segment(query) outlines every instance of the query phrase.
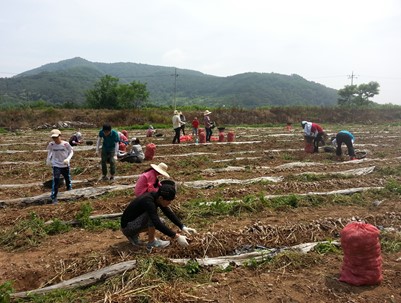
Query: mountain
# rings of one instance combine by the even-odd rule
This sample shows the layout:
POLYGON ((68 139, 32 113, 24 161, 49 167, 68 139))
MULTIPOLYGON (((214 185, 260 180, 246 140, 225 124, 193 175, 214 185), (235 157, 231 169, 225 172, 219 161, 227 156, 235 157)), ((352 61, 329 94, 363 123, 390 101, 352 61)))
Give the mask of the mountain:
POLYGON ((235 106, 250 108, 265 106, 308 105, 333 105, 337 103, 337 91, 314 82, 308 81, 298 75, 285 75, 274 73, 245 73, 227 77, 214 76, 191 70, 134 63, 104 63, 92 62, 78 57, 54 63, 50 63, 22 73, 10 78, 0 78, 0 105, 35 101, 42 100, 57 104, 70 103, 81 104, 85 102, 85 91, 92 89, 94 84, 104 75, 109 75, 119 78, 120 83, 128 83, 134 81, 145 82, 150 93, 150 103, 157 105, 173 105, 174 100, 178 106, 183 105, 220 106, 235 106))

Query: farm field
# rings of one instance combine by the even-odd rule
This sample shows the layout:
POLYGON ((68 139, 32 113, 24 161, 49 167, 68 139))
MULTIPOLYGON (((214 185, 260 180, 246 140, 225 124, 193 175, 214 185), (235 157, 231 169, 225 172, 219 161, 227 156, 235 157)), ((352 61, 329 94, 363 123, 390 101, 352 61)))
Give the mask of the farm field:
MULTIPOLYGON (((42 297, 14 298, 13 301, 52 302, 356 302, 401 302, 401 127, 388 125, 354 125, 347 128, 356 136, 355 149, 367 153, 366 159, 337 161, 335 155, 321 148, 318 154, 305 153, 301 127, 290 133, 282 127, 256 128, 235 127, 227 129, 235 132, 235 142, 214 142, 206 144, 183 142, 178 145, 171 144, 173 133, 165 130, 163 137, 145 138, 144 131, 130 130, 128 136, 140 138, 143 148, 149 143, 156 144, 155 159, 140 164, 118 162, 115 182, 101 181, 100 158, 96 157, 94 144, 75 147, 71 165, 73 190, 67 193, 61 186, 58 205, 50 205, 50 189, 42 185, 51 178, 51 168, 45 165, 46 151, 50 129, 0 134, 0 285, 12 280, 15 293, 45 287, 122 262, 137 260, 134 268, 85 288, 55 291, 42 297), (119 215, 134 197, 133 190, 136 179, 150 164, 167 163, 169 174, 179 188, 172 207, 185 224, 198 230, 198 234, 190 237, 190 246, 184 250, 174 242, 165 249, 150 252, 133 247, 118 229, 119 215), (374 286, 353 286, 339 281, 343 257, 341 248, 334 243, 340 241, 339 233, 347 223, 358 220, 377 226, 381 231, 383 267, 383 282, 374 286), (202 266, 201 261, 224 256, 228 258, 251 252, 269 248, 274 254, 247 258, 241 263, 229 262, 225 268, 214 265, 202 266), (286 248, 302 244, 327 241, 304 253, 286 248), (91 220, 88 216, 117 214, 115 218, 91 220), (42 226, 52 226, 55 230, 44 235, 42 226), (64 230, 62 222, 75 221, 64 230), (175 263, 182 259, 186 260, 183 264, 175 263), (49 221, 61 223, 49 225, 49 221)), ((85 140, 96 142, 97 129, 81 129, 85 140)), ((329 137, 334 136, 342 127, 325 124, 329 137)), ((73 131, 61 129, 66 140, 73 131)))

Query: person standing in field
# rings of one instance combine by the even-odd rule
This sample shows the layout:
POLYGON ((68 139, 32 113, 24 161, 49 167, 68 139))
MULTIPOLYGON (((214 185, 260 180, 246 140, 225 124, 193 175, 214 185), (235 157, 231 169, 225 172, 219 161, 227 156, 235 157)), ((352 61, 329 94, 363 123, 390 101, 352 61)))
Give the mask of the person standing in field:
POLYGON ((67 191, 72 189, 72 183, 70 173, 70 161, 73 155, 73 149, 67 141, 61 140, 61 132, 57 129, 53 129, 50 135, 53 141, 48 144, 47 149, 48 152, 47 157, 46 164, 51 165, 52 167, 53 178, 52 182, 51 199, 53 204, 57 204, 57 200, 58 190, 60 182, 60 174, 64 177, 67 191))
POLYGON ((206 142, 210 142, 212 134, 212 122, 209 116, 212 113, 208 110, 207 109, 204 113, 204 125, 206 133, 206 142))
POLYGON ((107 180, 107 174, 108 170, 107 167, 107 163, 110 163, 110 180, 114 180, 116 169, 116 164, 117 156, 119 148, 119 143, 120 139, 117 131, 113 130, 110 124, 105 124, 99 132, 96 148, 96 154, 98 157, 101 143, 102 142, 101 158, 102 174, 102 180, 107 180))
POLYGON ((179 112, 180 120, 181 120, 183 124, 182 123, 181 128, 183 136, 185 136, 185 129, 186 119, 183 113, 181 111, 179 112))
POLYGON ((179 112, 177 111, 179 110, 175 110, 173 114, 172 120, 173 128, 175 132, 175 134, 172 143, 175 144, 179 144, 180 142, 180 138, 181 126, 186 123, 182 121, 181 121, 179 112))
POLYGON ((192 135, 196 137, 198 136, 199 121, 197 117, 194 117, 193 121, 192 122, 192 135))

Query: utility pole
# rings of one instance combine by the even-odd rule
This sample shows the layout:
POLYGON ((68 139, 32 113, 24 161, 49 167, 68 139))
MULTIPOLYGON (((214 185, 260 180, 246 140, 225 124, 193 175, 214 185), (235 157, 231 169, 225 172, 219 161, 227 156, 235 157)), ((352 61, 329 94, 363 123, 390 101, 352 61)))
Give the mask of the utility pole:
POLYGON ((358 77, 356 75, 355 76, 352 70, 352 74, 347 77, 350 79, 351 79, 351 87, 353 84, 353 79, 358 77))
POLYGON ((174 110, 176 110, 176 91, 177 79, 178 75, 177 72, 177 68, 175 68, 175 70, 174 75, 171 76, 174 76, 174 110))

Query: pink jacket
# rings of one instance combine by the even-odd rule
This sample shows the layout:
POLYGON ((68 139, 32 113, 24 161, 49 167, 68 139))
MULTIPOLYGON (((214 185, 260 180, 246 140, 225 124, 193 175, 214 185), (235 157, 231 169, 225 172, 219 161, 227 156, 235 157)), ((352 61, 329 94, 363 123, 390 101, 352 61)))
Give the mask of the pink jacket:
POLYGON ((147 192, 154 192, 158 190, 158 187, 154 187, 154 185, 157 179, 157 176, 160 175, 156 170, 152 169, 150 170, 145 172, 141 174, 136 183, 134 191, 136 197, 137 197, 147 192))

